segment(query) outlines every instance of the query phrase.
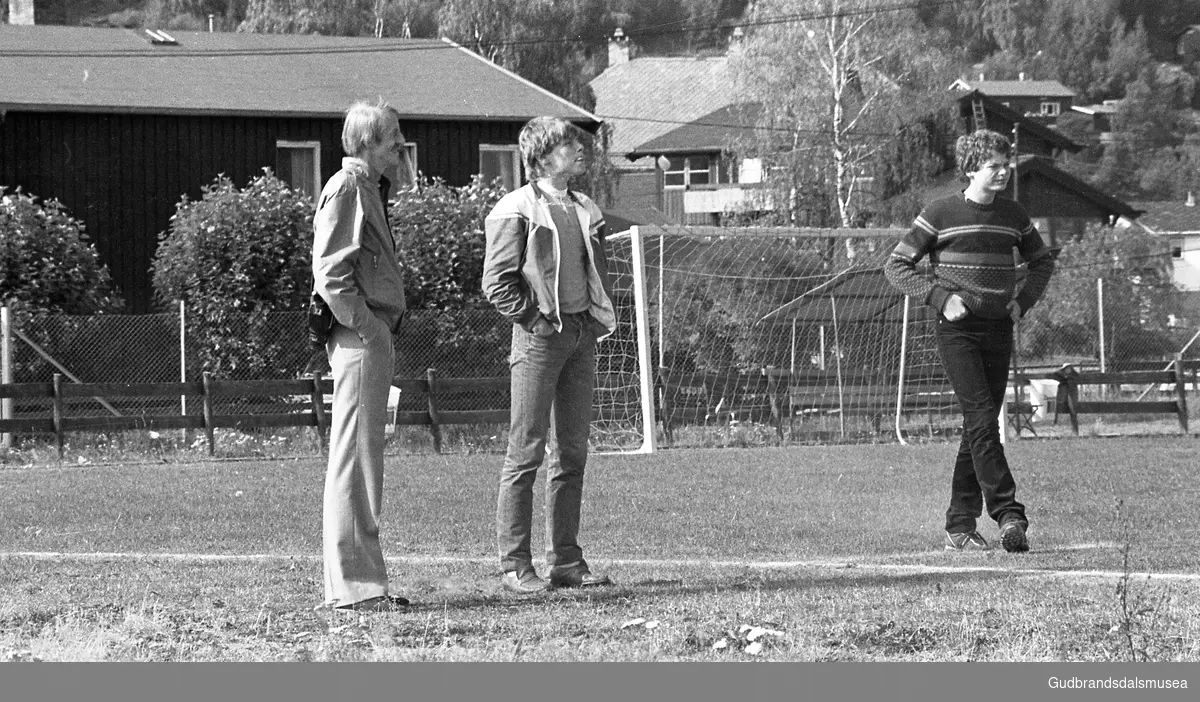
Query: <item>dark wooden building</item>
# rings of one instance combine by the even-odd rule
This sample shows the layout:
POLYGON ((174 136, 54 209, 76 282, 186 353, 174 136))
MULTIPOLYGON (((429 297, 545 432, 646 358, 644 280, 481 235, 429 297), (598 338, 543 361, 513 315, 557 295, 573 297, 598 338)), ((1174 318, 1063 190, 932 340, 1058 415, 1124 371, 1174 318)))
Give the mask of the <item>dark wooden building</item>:
POLYGON ((558 115, 594 131, 600 122, 594 115, 448 41, 345 38, 294 35, 176 32, 152 34, 132 30, 0 25, 0 185, 58 200, 83 223, 133 313, 154 310, 150 268, 160 232, 165 231, 181 197, 200 198, 202 188, 223 173, 240 186, 269 168, 296 187, 314 194, 341 165, 340 137, 342 112, 355 100, 385 100, 399 110, 408 150, 419 171, 460 186, 477 174, 502 178, 511 188, 520 183, 521 169, 516 145, 519 128, 533 115, 558 115))

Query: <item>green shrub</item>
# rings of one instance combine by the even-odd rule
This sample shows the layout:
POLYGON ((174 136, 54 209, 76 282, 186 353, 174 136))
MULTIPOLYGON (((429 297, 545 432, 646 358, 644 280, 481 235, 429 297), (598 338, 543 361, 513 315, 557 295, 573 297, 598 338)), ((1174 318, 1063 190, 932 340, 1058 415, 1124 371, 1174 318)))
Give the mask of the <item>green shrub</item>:
POLYGON ((223 174, 204 188, 200 201, 191 201, 185 196, 179 203, 168 232, 162 233, 152 268, 156 297, 165 304, 184 299, 189 333, 201 349, 198 367, 226 378, 280 377, 295 373, 295 354, 307 355, 307 348, 278 342, 279 335, 268 333, 268 316, 271 312, 304 309, 311 289, 311 255, 313 204, 308 196, 292 189, 267 170, 240 190, 223 174))
POLYGON ((114 291, 107 268, 99 262, 98 254, 87 238, 83 224, 69 215, 57 199, 39 203, 36 197, 18 190, 10 193, 0 186, 0 296, 17 316, 53 314, 84 315, 115 311, 124 306, 120 296, 114 291))
POLYGON ((401 261, 406 277, 406 301, 410 309, 431 310, 451 310, 487 306, 481 291, 481 278, 485 249, 484 218, 506 192, 496 184, 485 183, 477 175, 469 185, 457 188, 438 180, 424 180, 417 188, 396 193, 390 205, 389 218, 394 231, 402 238, 401 261))
POLYGON ((469 185, 455 188, 437 180, 424 180, 414 189, 397 193, 390 206, 389 217, 393 229, 402 240, 400 258, 405 274, 406 301, 409 309, 421 313, 408 317, 402 336, 420 338, 422 349, 404 362, 436 367, 446 375, 475 375, 506 371, 511 325, 493 310, 481 292, 481 280, 485 249, 484 219, 506 191, 477 177, 469 185))
MULTIPOLYGON (((51 349, 56 361, 78 373, 87 373, 89 363, 95 362, 109 369, 120 365, 107 346, 88 336, 86 316, 120 311, 124 302, 114 290, 107 268, 101 264, 94 246, 87 239, 83 224, 71 217, 56 199, 38 203, 37 198, 18 189, 10 194, 0 187, 0 299, 10 308, 12 326, 44 349, 51 349)), ((49 381, 58 369, 40 354, 20 343, 14 350, 13 378, 17 382, 49 381)))

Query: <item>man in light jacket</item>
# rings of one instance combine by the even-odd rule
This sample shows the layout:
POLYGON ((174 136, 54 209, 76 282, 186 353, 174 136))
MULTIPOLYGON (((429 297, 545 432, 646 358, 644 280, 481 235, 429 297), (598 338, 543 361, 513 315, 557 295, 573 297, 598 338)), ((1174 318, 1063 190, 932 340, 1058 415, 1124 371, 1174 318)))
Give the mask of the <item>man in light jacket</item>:
POLYGON ((345 157, 341 169, 327 182, 320 196, 314 220, 313 265, 314 289, 327 303, 336 319, 326 345, 334 380, 329 453, 323 503, 323 540, 325 604, 334 608, 374 611, 409 605, 405 598, 389 594, 388 576, 379 541, 379 518, 382 506, 386 405, 394 371, 393 337, 405 312, 404 280, 397 256, 397 246, 387 221, 384 171, 398 167, 404 158, 403 139, 395 112, 387 107, 357 103, 347 111, 341 136, 345 157))
POLYGON ((502 198, 486 219, 486 250, 482 284, 487 299, 513 324, 511 357, 511 414, 508 448, 501 474, 497 508, 497 532, 503 587, 518 594, 533 594, 551 587, 588 587, 610 583, 606 576, 592 573, 577 542, 595 382, 595 342, 615 330, 616 318, 608 276, 603 215, 589 198, 568 188, 569 178, 586 173, 585 135, 578 127, 555 117, 537 117, 525 125, 519 136, 520 151, 531 182, 502 198), (558 451, 550 460, 546 480, 546 543, 549 584, 538 576, 532 563, 531 546, 533 485, 545 455, 552 414, 558 451))

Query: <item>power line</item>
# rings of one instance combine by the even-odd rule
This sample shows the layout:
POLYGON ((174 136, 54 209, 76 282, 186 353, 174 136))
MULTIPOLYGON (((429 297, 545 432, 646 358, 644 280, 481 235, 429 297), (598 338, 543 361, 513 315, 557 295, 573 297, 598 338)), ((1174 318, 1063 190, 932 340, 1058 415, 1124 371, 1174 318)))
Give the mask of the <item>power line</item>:
MULTIPOLYGON (((304 47, 257 49, 246 48, 201 50, 164 45, 150 48, 82 50, 78 51, 37 49, 0 49, 0 58, 198 58, 260 56, 314 56, 369 53, 397 53, 454 49, 458 47, 434 39, 416 40, 406 39, 402 40, 374 39, 363 43, 337 47, 308 48, 304 47), (413 46, 413 41, 422 41, 420 45, 413 46)), ((748 28, 849 17, 932 7, 973 3, 973 0, 936 0, 924 3, 911 0, 866 8, 828 12, 795 13, 753 20, 743 20, 732 23, 638 32, 639 36, 659 36, 725 29, 731 27, 748 28)), ((537 37, 490 42, 486 45, 492 49, 540 45, 591 43, 601 43, 609 40, 607 34, 570 37, 537 37)))

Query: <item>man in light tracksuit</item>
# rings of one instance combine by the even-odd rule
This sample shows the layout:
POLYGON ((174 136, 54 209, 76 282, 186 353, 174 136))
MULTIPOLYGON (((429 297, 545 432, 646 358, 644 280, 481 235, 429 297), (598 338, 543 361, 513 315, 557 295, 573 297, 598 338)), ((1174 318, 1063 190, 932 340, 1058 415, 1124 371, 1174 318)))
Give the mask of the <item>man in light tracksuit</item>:
POLYGON ((336 320, 326 345, 334 380, 329 453, 323 503, 323 537, 325 605, 341 609, 377 611, 409 605, 405 598, 389 594, 388 577, 379 540, 379 521, 382 505, 386 405, 394 371, 393 337, 405 312, 403 276, 397 257, 396 244, 387 221, 384 171, 399 167, 404 158, 403 139, 395 112, 387 107, 357 103, 347 111, 341 138, 346 155, 341 168, 326 184, 320 196, 314 220, 313 265, 314 289, 328 304, 336 320))

